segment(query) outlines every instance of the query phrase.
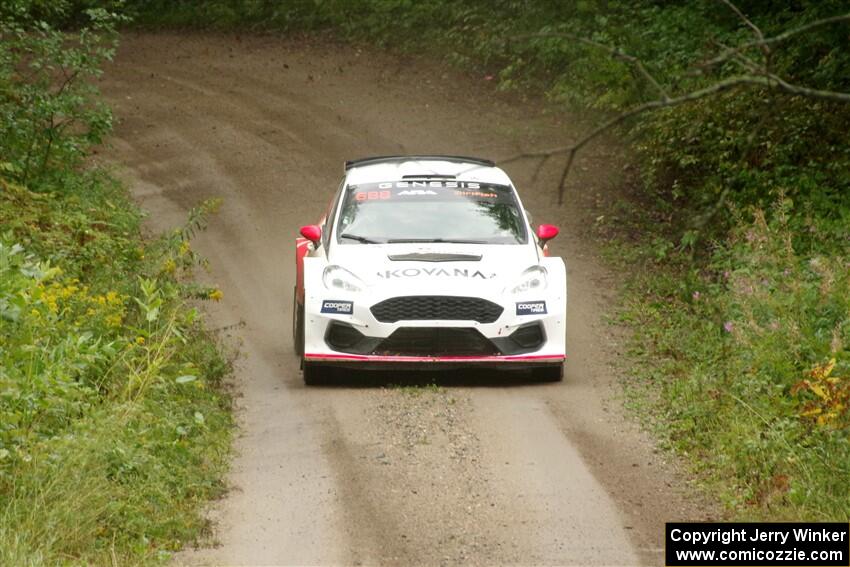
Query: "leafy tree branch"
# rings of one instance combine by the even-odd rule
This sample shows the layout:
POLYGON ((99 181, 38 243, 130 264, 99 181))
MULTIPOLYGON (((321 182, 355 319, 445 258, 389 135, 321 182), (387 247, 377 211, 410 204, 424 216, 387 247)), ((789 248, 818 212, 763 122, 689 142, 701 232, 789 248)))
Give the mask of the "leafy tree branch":
POLYGON ((593 48, 607 52, 611 57, 631 65, 658 95, 657 99, 638 104, 609 119, 572 144, 548 149, 523 152, 499 160, 503 164, 526 159, 538 160, 534 174, 535 178, 544 165, 555 156, 566 156, 557 187, 559 204, 562 204, 567 180, 577 153, 590 142, 602 134, 632 118, 647 112, 673 107, 703 99, 739 87, 755 87, 782 92, 786 94, 840 103, 850 103, 850 93, 819 89, 794 84, 771 70, 770 46, 823 26, 850 21, 850 13, 814 21, 771 37, 766 37, 760 28, 729 0, 717 0, 730 8, 757 39, 734 46, 723 46, 723 51, 715 57, 696 66, 698 74, 719 67, 725 63, 732 63, 740 69, 740 74, 718 80, 710 85, 676 96, 670 96, 659 80, 649 71, 641 59, 618 48, 590 39, 567 33, 546 33, 526 35, 520 38, 557 38, 568 39, 593 48), (747 56, 746 52, 754 49, 760 50, 763 60, 759 61, 747 56))

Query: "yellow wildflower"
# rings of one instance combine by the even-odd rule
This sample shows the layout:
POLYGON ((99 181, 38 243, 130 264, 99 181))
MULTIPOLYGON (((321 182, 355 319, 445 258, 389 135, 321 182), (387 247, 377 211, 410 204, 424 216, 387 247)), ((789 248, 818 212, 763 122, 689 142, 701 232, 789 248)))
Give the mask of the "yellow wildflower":
POLYGON ((210 292, 208 298, 214 301, 220 301, 223 297, 223 292, 219 289, 215 289, 210 292))
POLYGON ((136 344, 141 345, 145 344, 145 338, 142 336, 137 336, 136 341, 135 339, 136 344))
POLYGON ((61 288, 60 294, 63 299, 67 299, 78 291, 77 286, 72 285, 61 288))

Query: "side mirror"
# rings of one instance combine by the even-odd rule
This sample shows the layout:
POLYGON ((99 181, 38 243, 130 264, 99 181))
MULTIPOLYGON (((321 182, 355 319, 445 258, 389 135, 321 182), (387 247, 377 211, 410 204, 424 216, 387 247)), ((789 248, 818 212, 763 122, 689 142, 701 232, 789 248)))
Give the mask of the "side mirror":
POLYGON ((301 236, 312 242, 317 248, 321 239, 322 231, 321 227, 317 225, 307 225, 300 228, 300 232, 301 236))
POLYGON ((556 226, 547 224, 542 224, 537 227, 536 234, 538 239, 541 246, 545 245, 548 241, 554 238, 559 234, 559 230, 556 226))

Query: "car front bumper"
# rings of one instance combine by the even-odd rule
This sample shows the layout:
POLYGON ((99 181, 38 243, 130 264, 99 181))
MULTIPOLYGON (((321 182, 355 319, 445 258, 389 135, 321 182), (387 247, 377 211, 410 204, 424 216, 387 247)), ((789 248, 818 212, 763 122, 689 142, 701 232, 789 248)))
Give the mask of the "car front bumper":
POLYGON ((467 366, 525 368, 562 364, 566 357, 565 342, 566 295, 552 294, 543 299, 517 301, 512 297, 510 302, 498 297, 479 298, 502 306, 502 313, 494 320, 486 323, 473 320, 436 319, 379 321, 370 309, 386 298, 337 297, 330 298, 307 293, 305 299, 305 362, 365 368, 454 368, 467 366), (519 314, 518 304, 545 302, 544 314, 519 314), (338 304, 352 303, 350 313, 328 313, 326 307, 329 301, 338 304))

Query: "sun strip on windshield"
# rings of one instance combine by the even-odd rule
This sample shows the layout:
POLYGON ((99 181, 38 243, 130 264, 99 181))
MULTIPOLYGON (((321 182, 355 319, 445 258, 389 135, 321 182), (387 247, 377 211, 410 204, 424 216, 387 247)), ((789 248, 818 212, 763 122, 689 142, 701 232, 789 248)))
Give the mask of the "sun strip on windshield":
POLYGON ((457 199, 468 199, 496 203, 517 204, 510 186, 468 181, 448 180, 432 180, 403 180, 353 185, 348 186, 348 190, 351 194, 351 200, 359 202, 405 200, 442 201, 457 199))

